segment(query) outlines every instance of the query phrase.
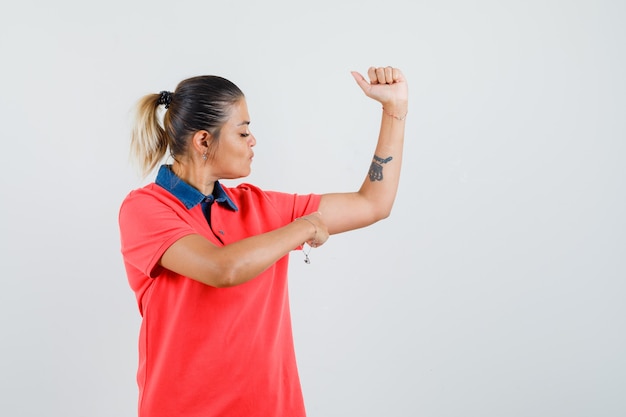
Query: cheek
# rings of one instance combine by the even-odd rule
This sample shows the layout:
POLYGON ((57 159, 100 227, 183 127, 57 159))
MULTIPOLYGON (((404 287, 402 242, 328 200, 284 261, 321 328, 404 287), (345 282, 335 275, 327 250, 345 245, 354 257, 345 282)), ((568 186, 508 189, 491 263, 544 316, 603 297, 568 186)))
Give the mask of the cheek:
POLYGON ((250 152, 250 147, 247 141, 243 142, 238 146, 238 151, 241 155, 245 155, 247 156, 250 152))

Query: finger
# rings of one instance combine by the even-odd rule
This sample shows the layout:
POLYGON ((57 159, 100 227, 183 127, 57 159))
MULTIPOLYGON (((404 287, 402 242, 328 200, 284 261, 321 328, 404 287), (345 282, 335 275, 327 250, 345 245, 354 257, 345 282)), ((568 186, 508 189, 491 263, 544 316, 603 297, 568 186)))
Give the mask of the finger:
POLYGON ((393 68, 390 66, 384 68, 385 80, 386 83, 388 84, 392 84, 393 82, 393 68))
POLYGON ((384 84, 386 83, 385 76, 385 69, 381 67, 380 67, 375 70, 378 83, 380 84, 384 84))
MULTIPOLYGON (((368 90, 370 85, 360 73, 353 71, 351 73, 357 83, 361 89, 365 92, 368 90)), ((318 212, 320 216, 322 214, 318 212)))
POLYGON ((401 74, 398 68, 393 68, 392 73, 392 78, 394 83, 400 81, 401 79, 401 74))
POLYGON ((376 68, 374 67, 370 67, 368 70, 368 75, 371 84, 378 84, 377 73, 376 68))

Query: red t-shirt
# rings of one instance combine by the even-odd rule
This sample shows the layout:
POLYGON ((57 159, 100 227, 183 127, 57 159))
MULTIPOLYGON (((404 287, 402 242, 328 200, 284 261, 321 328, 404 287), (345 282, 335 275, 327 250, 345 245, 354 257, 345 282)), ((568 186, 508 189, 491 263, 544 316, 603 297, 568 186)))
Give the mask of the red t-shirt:
POLYGON ((174 273, 159 266, 158 261, 172 243, 188 234, 201 234, 216 245, 221 246, 284 226, 297 218, 318 210, 320 195, 296 195, 263 191, 249 184, 243 184, 235 188, 222 188, 239 210, 233 210, 223 205, 212 204, 210 227, 199 204, 189 209, 169 191, 154 183, 130 193, 122 203, 119 219, 123 257, 130 285, 135 292, 142 319, 139 341, 139 364, 137 378, 139 389, 139 417, 204 417, 217 416, 300 417, 305 415, 293 344, 287 285, 288 254, 260 275, 247 283, 229 288, 215 288, 174 273))

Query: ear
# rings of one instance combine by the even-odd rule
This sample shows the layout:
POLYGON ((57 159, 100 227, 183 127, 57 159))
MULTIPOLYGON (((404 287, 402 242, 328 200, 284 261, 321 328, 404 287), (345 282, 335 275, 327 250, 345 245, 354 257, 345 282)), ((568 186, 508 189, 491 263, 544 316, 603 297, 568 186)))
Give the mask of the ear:
POLYGON ((191 145, 194 152, 196 152, 200 155, 206 154, 208 150, 209 144, 212 138, 212 136, 208 131, 204 130, 200 130, 195 133, 194 134, 191 141, 191 145))

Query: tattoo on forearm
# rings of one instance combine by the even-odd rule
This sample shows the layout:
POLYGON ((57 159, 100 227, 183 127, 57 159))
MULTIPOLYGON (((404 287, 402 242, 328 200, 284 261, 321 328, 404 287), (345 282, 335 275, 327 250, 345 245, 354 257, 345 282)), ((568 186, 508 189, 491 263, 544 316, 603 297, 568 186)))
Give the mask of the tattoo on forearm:
POLYGON ((382 165, 387 163, 394 158, 390 156, 384 159, 374 155, 369 171, 369 177, 371 182, 378 181, 383 181, 383 172, 382 174, 383 167, 382 165))

